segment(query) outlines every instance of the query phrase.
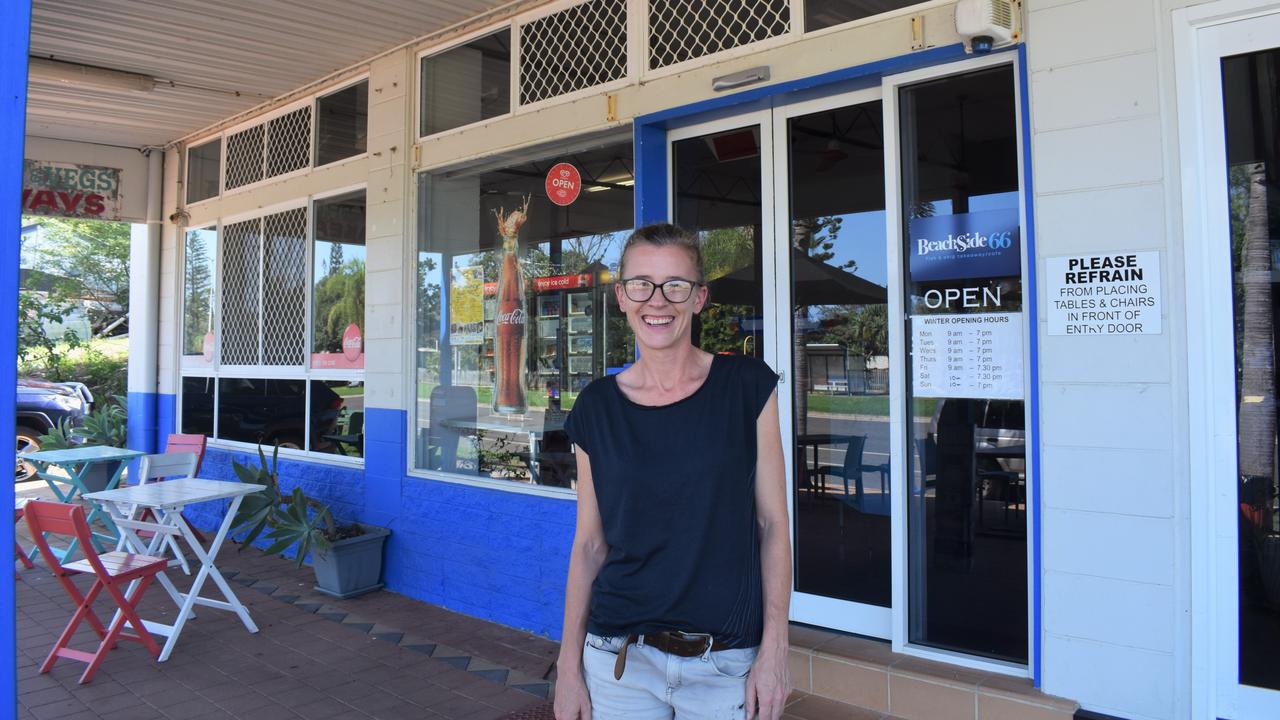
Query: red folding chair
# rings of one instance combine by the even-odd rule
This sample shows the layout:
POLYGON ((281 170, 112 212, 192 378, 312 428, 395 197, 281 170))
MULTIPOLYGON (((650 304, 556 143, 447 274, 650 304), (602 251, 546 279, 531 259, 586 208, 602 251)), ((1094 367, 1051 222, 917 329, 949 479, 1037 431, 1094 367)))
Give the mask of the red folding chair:
POLYGON ((82 685, 90 681, 105 657, 106 652, 114 648, 119 640, 132 640, 142 643, 154 658, 158 658, 161 650, 137 614, 137 605, 153 578, 167 566, 166 559, 117 551, 98 554, 90 540, 90 530, 83 509, 77 505, 38 501, 32 501, 25 507, 25 516, 36 545, 54 574, 77 608, 71 619, 40 668, 41 673, 49 672, 60 657, 75 660, 88 664, 79 681, 82 685), (45 537, 45 533, 77 537, 85 559, 65 564, 61 563, 45 537), (85 619, 102 641, 93 653, 68 648, 69 643, 80 624, 85 619), (104 590, 120 609, 109 628, 105 627, 91 606, 104 590), (92 574, 96 580, 83 596, 70 577, 79 574, 92 574), (139 581, 132 593, 125 594, 128 584, 135 580, 139 581), (124 633, 126 621, 133 633, 124 633))

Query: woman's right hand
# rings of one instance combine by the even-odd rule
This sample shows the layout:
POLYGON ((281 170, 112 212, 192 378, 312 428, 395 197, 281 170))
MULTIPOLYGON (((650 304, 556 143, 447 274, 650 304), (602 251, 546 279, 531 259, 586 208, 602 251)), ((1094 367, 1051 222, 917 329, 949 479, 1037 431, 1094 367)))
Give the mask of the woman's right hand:
POLYGON ((554 715, 556 720, 591 720, 591 707, 589 694, 582 676, 579 672, 558 677, 555 689, 554 706, 554 715))

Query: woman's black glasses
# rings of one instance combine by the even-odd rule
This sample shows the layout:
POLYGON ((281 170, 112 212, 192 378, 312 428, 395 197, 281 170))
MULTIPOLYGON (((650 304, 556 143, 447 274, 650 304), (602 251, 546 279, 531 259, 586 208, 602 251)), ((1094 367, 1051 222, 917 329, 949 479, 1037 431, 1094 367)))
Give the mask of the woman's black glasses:
POLYGON ((698 283, 683 279, 671 279, 658 285, 648 280, 639 278, 621 279, 625 295, 633 302, 642 303, 649 301, 653 296, 656 290, 660 289, 664 298, 671 303, 681 303, 687 301, 698 283))

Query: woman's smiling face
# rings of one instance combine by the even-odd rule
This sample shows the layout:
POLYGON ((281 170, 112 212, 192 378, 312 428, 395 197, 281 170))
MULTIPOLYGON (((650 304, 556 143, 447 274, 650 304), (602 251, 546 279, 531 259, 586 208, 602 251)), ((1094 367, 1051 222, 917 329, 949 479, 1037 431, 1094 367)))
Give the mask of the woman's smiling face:
POLYGON ((692 319, 705 305, 707 294, 706 285, 695 285, 689 298, 683 302, 675 303, 668 301, 660 288, 654 288, 653 296, 643 303, 630 300, 624 289, 622 280, 643 279, 659 285, 670 280, 679 279, 697 283, 700 274, 689 251, 682 247, 673 245, 658 246, 646 243, 638 243, 627 250, 621 265, 623 276, 615 286, 615 294, 620 307, 626 315, 641 351, 663 349, 691 342, 692 319))

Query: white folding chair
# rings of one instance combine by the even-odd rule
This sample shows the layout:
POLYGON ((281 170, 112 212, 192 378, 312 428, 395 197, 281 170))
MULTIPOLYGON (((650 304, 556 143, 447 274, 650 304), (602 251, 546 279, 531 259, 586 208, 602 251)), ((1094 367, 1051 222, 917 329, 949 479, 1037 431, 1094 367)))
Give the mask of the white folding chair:
MULTIPOLYGON (((139 459, 138 484, 146 484, 170 479, 194 477, 200 459, 198 454, 193 452, 148 454, 139 459)), ((190 568, 175 536, 170 533, 164 537, 163 545, 172 551, 176 560, 186 574, 190 575, 190 568)), ((139 535, 145 537, 149 531, 139 528, 139 535)), ((144 515, 140 520, 146 520, 150 510, 144 510, 144 515)))

